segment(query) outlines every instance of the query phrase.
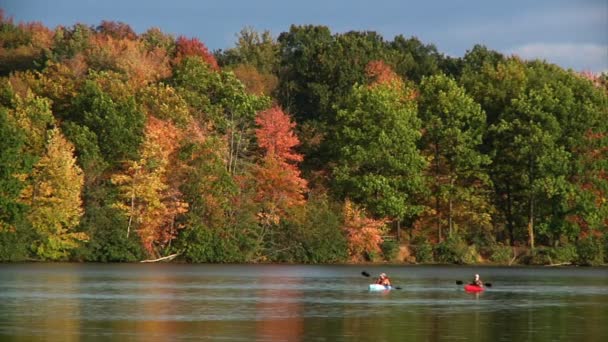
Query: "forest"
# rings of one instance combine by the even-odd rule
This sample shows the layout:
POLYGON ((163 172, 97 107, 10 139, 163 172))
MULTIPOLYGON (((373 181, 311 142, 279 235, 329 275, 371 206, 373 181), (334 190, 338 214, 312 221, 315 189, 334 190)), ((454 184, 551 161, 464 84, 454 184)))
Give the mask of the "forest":
POLYGON ((416 38, 399 35, 389 40, 372 31, 334 33, 326 26, 294 25, 277 36, 246 27, 236 35, 234 47, 211 52, 200 39, 167 34, 154 27, 138 35, 128 24, 104 20, 97 26, 77 25, 48 28, 38 22, 18 23, 0 13, 0 261, 136 262, 173 255, 182 263, 354 263, 365 262, 539 264, 599 265, 608 261, 608 75, 564 69, 547 61, 519 59, 475 44, 463 57, 450 57, 416 38))

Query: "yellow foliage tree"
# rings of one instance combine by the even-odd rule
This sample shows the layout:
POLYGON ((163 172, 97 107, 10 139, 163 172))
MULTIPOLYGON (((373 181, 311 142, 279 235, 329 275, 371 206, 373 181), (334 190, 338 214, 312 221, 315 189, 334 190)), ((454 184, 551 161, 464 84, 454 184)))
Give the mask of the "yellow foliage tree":
POLYGON ((175 223, 176 216, 187 211, 187 203, 182 200, 182 196, 177 188, 177 184, 170 182, 171 168, 176 165, 169 160, 176 150, 180 137, 180 132, 169 122, 149 117, 146 127, 146 135, 141 150, 141 158, 136 161, 128 161, 124 171, 114 175, 111 179, 114 184, 118 185, 122 201, 114 205, 127 214, 129 218, 127 233, 127 238, 132 228, 135 228, 145 249, 151 257, 159 256, 156 247, 165 247, 176 235, 178 227, 175 223))
POLYGON ((21 201, 29 206, 27 217, 29 222, 38 236, 32 247, 37 256, 44 259, 59 260, 67 258, 71 250, 78 247, 80 243, 87 240, 88 236, 84 233, 74 231, 83 213, 81 196, 84 180, 83 172, 76 163, 73 145, 65 139, 57 128, 47 131, 48 139, 45 153, 35 166, 32 174, 25 178, 29 184, 21 193, 21 201))

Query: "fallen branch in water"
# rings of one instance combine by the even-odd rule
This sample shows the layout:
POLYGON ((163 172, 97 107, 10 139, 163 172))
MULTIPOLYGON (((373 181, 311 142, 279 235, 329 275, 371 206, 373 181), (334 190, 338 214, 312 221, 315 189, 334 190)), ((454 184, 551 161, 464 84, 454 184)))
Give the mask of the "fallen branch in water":
POLYGON ((156 259, 150 260, 143 260, 139 262, 141 263, 149 263, 161 261, 170 261, 182 253, 176 253, 171 255, 170 255, 156 259))
POLYGON ((572 265, 572 263, 570 262, 562 262, 564 263, 560 263, 554 264, 552 263, 544 266, 548 267, 559 266, 572 265))

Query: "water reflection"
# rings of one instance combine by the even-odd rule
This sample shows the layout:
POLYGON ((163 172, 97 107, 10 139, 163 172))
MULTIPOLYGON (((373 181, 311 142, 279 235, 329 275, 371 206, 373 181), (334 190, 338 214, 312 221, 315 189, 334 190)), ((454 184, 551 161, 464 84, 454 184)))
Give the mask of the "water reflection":
POLYGON ((303 334, 304 326, 300 299, 302 296, 302 291, 298 289, 298 285, 302 284, 302 278, 295 278, 285 279, 269 276, 263 276, 262 285, 263 289, 258 290, 260 298, 269 299, 259 301, 255 304, 256 308, 256 340, 265 341, 298 341, 303 334), (280 282, 288 288, 279 290, 271 289, 276 282, 280 282), (267 289, 264 285, 269 285, 267 289))
POLYGON ((352 266, 128 265, 19 264, 0 265, 0 341, 58 340, 67 341, 100 339, 144 341, 155 340, 307 341, 374 340, 396 341, 455 340, 483 341, 518 340, 563 340, 608 341, 608 275, 605 268, 550 269, 544 268, 482 268, 484 279, 493 281, 493 287, 480 294, 468 294, 453 281, 480 270, 466 267, 383 267, 382 272, 388 268, 393 281, 403 289, 382 293, 371 293, 366 290, 369 280, 360 276, 360 268, 352 266))

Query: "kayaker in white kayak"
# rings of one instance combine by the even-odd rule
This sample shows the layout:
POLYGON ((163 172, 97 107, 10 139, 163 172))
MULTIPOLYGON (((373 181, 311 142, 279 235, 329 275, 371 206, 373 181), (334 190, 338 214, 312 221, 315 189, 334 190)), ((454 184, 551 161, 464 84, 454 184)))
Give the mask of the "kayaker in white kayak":
POLYGON ((475 274, 475 277, 471 284, 476 286, 484 288, 483 287, 483 283, 480 278, 479 274, 475 274))
POLYGON ((391 284, 390 280, 385 273, 381 273, 378 279, 377 278, 376 284, 378 284, 386 286, 391 286, 391 284))

